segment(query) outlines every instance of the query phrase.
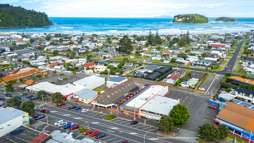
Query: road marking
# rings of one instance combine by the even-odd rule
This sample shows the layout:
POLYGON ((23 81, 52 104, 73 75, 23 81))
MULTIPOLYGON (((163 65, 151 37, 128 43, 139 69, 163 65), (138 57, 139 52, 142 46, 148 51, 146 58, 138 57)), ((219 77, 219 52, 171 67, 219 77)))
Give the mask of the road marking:
POLYGON ((81 117, 76 117, 73 119, 80 120, 84 118, 81 117))
POLYGON ((139 133, 133 132, 129 133, 129 134, 133 135, 137 135, 139 133))
POLYGON ((68 114, 64 114, 63 116, 70 117, 72 115, 68 114))
POLYGON ((52 111, 49 112, 55 113, 59 111, 54 110, 52 111))
POLYGON ((149 138, 149 140, 153 141, 160 140, 158 138, 149 138))
POLYGON ((120 129, 117 127, 112 127, 111 129, 116 130, 120 129))
POLYGON ((93 124, 99 124, 99 122, 90 122, 93 124))

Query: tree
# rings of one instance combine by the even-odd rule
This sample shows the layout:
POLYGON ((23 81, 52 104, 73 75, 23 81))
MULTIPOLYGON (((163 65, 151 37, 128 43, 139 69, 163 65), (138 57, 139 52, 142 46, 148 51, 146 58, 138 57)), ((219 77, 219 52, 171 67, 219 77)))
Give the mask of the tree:
POLYGON ((219 125, 218 129, 219 133, 218 139, 220 139, 221 140, 226 138, 229 132, 229 131, 227 127, 223 125, 219 125))
POLYGON ((52 103, 59 104, 63 103, 64 99, 64 97, 60 94, 62 93, 57 92, 53 94, 52 93, 51 99, 52 103))
POLYGON ((159 130, 164 132, 168 132, 167 133, 171 131, 174 125, 170 117, 168 116, 162 116, 159 122, 159 123, 158 127, 159 125, 159 130))
POLYGON ((21 107, 21 111, 22 110, 25 112, 29 113, 29 115, 33 115, 35 111, 34 108, 35 106, 33 102, 31 101, 27 101, 22 103, 20 109, 21 107))
POLYGON ((118 51, 124 53, 129 54, 133 51, 133 47, 131 39, 126 35, 124 37, 120 39, 119 44, 119 46, 118 51))
POLYGON ((8 92, 13 92, 14 88, 13 90, 13 87, 11 83, 7 83, 5 86, 5 91, 8 92))
POLYGON ((221 126, 217 127, 211 124, 205 123, 207 124, 202 125, 199 129, 198 133, 199 137, 200 138, 207 141, 212 141, 221 140, 227 137, 228 131, 228 130, 225 126, 219 125, 221 126))
POLYGON ((45 101, 45 97, 47 93, 46 92, 41 90, 42 91, 37 92, 37 95, 41 101, 45 101))
POLYGON ((21 103, 20 99, 17 98, 19 97, 14 96, 16 97, 12 97, 12 98, 7 100, 7 106, 18 108, 19 107, 21 103))
POLYGON ((179 104, 175 106, 174 106, 172 110, 171 111, 169 116, 170 116, 175 126, 180 126, 184 124, 188 121, 189 117, 189 114, 187 109, 184 105, 179 104))

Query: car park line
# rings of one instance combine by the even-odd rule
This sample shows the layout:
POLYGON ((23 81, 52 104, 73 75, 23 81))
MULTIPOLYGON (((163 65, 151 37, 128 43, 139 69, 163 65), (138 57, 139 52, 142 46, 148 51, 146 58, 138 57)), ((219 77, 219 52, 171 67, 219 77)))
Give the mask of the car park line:
MULTIPOLYGON (((139 143, 139 142, 133 139, 127 138, 126 137, 115 134, 113 134, 106 132, 108 134, 114 136, 118 137, 122 139, 130 140, 130 141, 135 143, 139 143)), ((59 120, 63 119, 61 117, 57 117, 57 115, 58 114, 54 115, 50 115, 52 114, 48 115, 54 118, 58 118, 59 120)), ((90 127, 90 128, 95 130, 98 128, 90 127)), ((70 118, 69 120, 71 120, 71 118, 70 117, 66 117, 66 118, 70 118)), ((77 121, 77 122, 81 122, 86 123, 82 121, 77 121)), ((100 129, 103 133, 104 132, 106 131, 104 131, 100 129)), ((58 115, 58 116, 62 116, 60 115, 58 115)), ((103 138, 102 139, 103 141, 103 138)))
MULTIPOLYGON (((95 120, 95 119, 100 121, 100 125, 104 126, 103 127, 107 126, 105 127, 110 126, 102 123, 104 122, 108 122, 106 123, 111 124, 115 125, 113 124, 120 126, 127 128, 128 128, 128 131, 134 130, 132 131, 136 132, 134 131, 142 132, 141 134, 147 133, 148 134, 150 135, 148 136, 154 137, 152 136, 156 137, 160 137, 158 138, 162 137, 154 134, 155 133, 145 131, 135 128, 133 128, 129 126, 120 125, 112 122, 103 120, 104 119, 100 119, 93 117, 89 116, 87 117, 86 115, 82 114, 83 116, 89 119, 90 117, 90 120, 95 120)), ((78 114, 78 113, 68 110, 66 110, 59 108, 60 109, 56 108, 59 110, 65 111, 70 113, 77 114, 78 114)), ((139 138, 143 138, 143 136, 133 135, 139 138)), ((177 142, 181 142, 179 141, 174 141, 177 142)), ((157 143, 161 143, 160 141, 157 143)), ((165 141, 163 142, 167 142, 169 141, 165 141)), ((53 107, 52 107, 50 108, 55 108, 53 107)), ((62 115, 63 114, 59 115, 62 116, 62 115)), ((158 142, 156 141, 155 141, 153 142, 158 142)))

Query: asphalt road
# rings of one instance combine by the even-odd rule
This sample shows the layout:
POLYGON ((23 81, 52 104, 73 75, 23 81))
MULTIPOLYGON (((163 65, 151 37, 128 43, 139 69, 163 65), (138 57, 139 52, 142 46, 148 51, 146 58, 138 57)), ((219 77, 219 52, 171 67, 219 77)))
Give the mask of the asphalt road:
POLYGON ((225 67, 223 71, 218 72, 218 74, 224 74, 228 72, 232 72, 232 71, 237 60, 237 58, 240 52, 243 42, 244 41, 240 41, 237 46, 237 48, 229 61, 225 67))
POLYGON ((111 134, 118 137, 129 140, 130 142, 137 143, 144 142, 144 135, 146 139, 145 143, 182 143, 185 141, 181 141, 176 139, 164 139, 162 136, 156 135, 156 133, 136 128, 129 125, 126 125, 112 121, 107 121, 103 119, 102 120, 102 116, 95 113, 90 114, 92 113, 91 112, 83 113, 60 108, 52 106, 47 107, 51 110, 50 116, 58 117, 56 118, 72 121, 81 124, 81 125, 85 125, 89 124, 89 127, 93 128, 98 129, 108 134, 111 134), (113 133, 110 132, 114 131, 113 132, 113 133))

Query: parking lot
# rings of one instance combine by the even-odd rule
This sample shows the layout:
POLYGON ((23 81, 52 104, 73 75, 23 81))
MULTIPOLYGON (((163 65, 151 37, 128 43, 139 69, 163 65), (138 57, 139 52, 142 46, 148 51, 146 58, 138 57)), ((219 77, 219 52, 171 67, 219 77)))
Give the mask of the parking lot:
POLYGON ((23 127, 21 127, 17 130, 19 131, 15 131, 5 136, 0 138, 0 142, 2 143, 6 143, 7 142, 2 142, 3 140, 8 142, 23 143, 29 143, 32 139, 38 135, 38 132, 36 132, 30 129, 23 127))
MULTIPOLYGON (((139 123, 135 125, 130 125, 131 120, 129 120, 121 118, 117 118, 111 121, 104 120, 103 118, 104 114, 102 113, 97 113, 92 111, 88 111, 83 113, 79 111, 68 110, 60 108, 58 108, 50 106, 51 107, 48 107, 51 111, 49 115, 50 118, 55 118, 59 120, 63 119, 64 120, 69 121, 80 124, 82 126, 88 127, 92 129, 97 129, 107 134, 111 138, 107 137, 103 138, 100 140, 116 143, 122 140, 127 140, 130 142, 136 143, 143 142, 144 138, 144 134, 146 134, 146 142, 149 143, 159 143, 163 142, 172 143, 183 142, 176 139, 164 139, 163 137, 156 134, 156 128, 142 123, 139 123)), ((51 122, 51 119, 49 119, 49 122, 51 122)))
POLYGON ((216 114, 211 110, 208 107, 208 101, 207 103, 208 97, 204 96, 198 96, 193 93, 182 92, 178 90, 176 90, 172 88, 172 89, 169 90, 169 94, 167 96, 170 98, 176 99, 180 99, 180 103, 187 106, 190 116, 189 122, 182 128, 193 131, 197 131, 199 126, 200 126, 205 122, 209 120, 210 121, 214 118, 216 114))

